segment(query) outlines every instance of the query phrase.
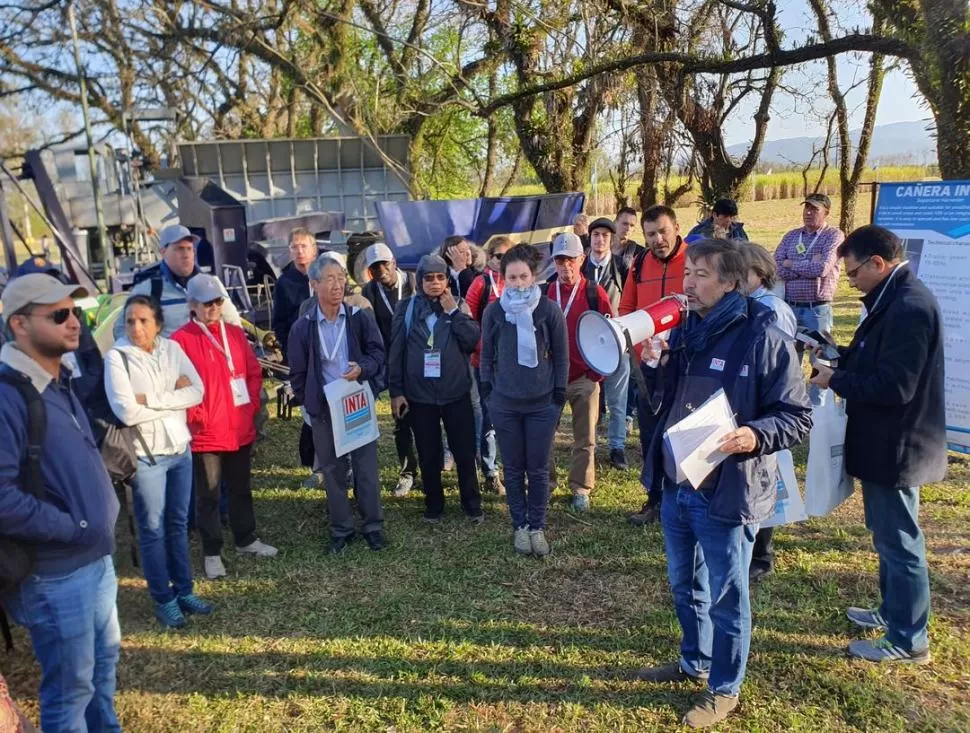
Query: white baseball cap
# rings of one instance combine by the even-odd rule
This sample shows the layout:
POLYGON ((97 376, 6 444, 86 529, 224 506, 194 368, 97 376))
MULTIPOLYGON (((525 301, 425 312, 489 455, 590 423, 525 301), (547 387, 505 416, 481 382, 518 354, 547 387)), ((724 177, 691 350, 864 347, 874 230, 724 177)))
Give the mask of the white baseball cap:
POLYGON ((66 298, 82 298, 88 295, 86 289, 74 284, 66 285, 50 275, 41 273, 34 273, 21 276, 9 281, 3 291, 1 300, 3 313, 8 317, 15 314, 30 305, 36 304, 47 305, 55 304, 66 298))
POLYGON ((551 255, 553 257, 562 256, 574 258, 584 255, 582 243, 579 237, 573 233, 568 232, 559 234, 553 239, 551 255))
POLYGON ((328 259, 337 263, 346 270, 346 257, 340 253, 335 251, 325 251, 319 255, 318 260, 328 259))
POLYGON ((365 251, 365 263, 368 268, 377 263, 382 262, 390 262, 394 261, 394 257, 390 248, 384 242, 377 242, 369 246, 365 251))

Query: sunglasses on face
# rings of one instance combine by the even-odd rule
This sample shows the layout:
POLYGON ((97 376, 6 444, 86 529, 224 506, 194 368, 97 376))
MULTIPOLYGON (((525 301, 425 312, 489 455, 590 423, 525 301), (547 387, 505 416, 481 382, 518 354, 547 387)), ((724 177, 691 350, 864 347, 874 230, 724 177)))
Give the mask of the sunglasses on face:
POLYGON ((61 308, 46 314, 32 313, 26 314, 29 316, 41 316, 49 320, 56 325, 63 325, 69 318, 73 314, 80 323, 83 317, 83 309, 76 306, 72 308, 61 308))
POLYGON ((225 299, 222 297, 221 297, 208 301, 202 304, 206 307, 220 306, 223 305, 225 299))

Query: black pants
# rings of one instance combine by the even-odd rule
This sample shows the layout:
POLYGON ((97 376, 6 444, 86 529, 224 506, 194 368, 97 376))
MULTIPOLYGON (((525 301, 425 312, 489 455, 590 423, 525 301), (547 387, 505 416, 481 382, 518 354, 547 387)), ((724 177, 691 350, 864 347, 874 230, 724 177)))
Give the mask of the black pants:
MULTIPOLYGON (((641 449, 641 456, 644 464, 653 459, 647 455, 658 422, 658 418, 649 407, 644 396, 637 394, 637 411, 639 427, 639 438, 641 449)), ((647 487, 649 505, 661 505, 663 496, 662 484, 658 483, 652 487, 647 487)), ((631 390, 634 384, 634 379, 630 378, 631 390)), ((639 368, 638 364, 633 368, 639 368)))
POLYGON ((457 401, 444 406, 409 402, 409 409, 417 450, 426 505, 426 517, 438 517, 444 512, 444 496, 441 479, 441 458, 442 452, 441 425, 443 422, 450 450, 454 457, 458 478, 462 508, 469 517, 481 515, 481 497, 476 467, 476 438, 474 418, 470 394, 466 395, 457 401))
POLYGON ((774 527, 770 527, 760 529, 756 536, 752 554, 751 568, 761 568, 768 571, 773 570, 773 562, 774 558, 773 545, 773 535, 774 527))
POLYGON ((412 415, 409 410, 402 419, 395 419, 393 431, 394 439, 400 467, 399 477, 409 476, 413 478, 417 472, 418 462, 415 452, 415 439, 412 424, 412 415))
POLYGON ((193 467, 196 497, 196 523, 200 533, 205 557, 219 555, 223 544, 219 507, 221 486, 225 482, 228 494, 230 527, 237 547, 247 546, 256 540, 256 526, 251 487, 251 465, 252 443, 231 452, 217 452, 193 453, 193 467))

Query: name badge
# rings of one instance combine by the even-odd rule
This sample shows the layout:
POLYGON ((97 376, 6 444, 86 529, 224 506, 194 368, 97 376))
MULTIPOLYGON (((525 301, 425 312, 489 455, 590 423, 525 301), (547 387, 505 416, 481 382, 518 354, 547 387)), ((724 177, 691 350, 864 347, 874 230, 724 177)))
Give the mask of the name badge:
POLYGON ((441 374, 441 352, 438 350, 426 350, 424 353, 424 378, 440 378, 441 374))
POLYGON ((746 364, 741 367, 739 374, 740 377, 747 377, 749 372, 748 371, 748 365, 746 364))
POLYGON ((804 255, 807 250, 807 249, 803 243, 798 243, 795 248, 796 253, 800 255, 804 255))
POLYGON ((713 358, 710 365, 710 369, 723 372, 725 367, 725 361, 721 359, 717 358, 713 358))
POLYGON ((250 404, 250 397, 245 377, 237 377, 230 380, 230 384, 233 397, 233 403, 236 407, 250 404))

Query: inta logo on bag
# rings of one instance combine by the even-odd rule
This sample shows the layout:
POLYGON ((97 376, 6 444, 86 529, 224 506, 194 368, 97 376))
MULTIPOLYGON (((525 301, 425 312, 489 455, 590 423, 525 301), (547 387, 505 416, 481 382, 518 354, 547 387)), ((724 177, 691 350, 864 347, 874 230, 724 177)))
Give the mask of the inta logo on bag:
POLYGON ((357 429, 368 425, 370 418, 370 404, 367 392, 362 388, 354 392, 344 396, 342 399, 342 409, 344 426, 344 430, 349 433, 357 429))

